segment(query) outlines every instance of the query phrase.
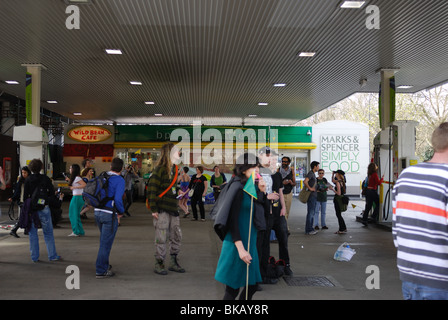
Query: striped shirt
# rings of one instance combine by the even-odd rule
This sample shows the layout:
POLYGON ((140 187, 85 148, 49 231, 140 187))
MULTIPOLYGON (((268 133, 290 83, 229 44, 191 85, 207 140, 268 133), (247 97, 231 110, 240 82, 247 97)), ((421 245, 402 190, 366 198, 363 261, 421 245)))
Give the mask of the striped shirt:
POLYGON ((448 289, 448 165, 427 162, 412 166, 404 170, 395 184, 392 195, 393 213, 393 227, 392 231, 394 243, 397 248, 397 263, 401 280, 440 289, 448 289))

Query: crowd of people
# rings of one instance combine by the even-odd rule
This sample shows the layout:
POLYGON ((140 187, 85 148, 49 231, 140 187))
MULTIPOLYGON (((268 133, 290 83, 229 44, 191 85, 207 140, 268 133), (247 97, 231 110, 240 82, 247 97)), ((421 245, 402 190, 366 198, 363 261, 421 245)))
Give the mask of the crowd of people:
MULTIPOLYGON (((297 184, 290 157, 282 157, 281 166, 277 169, 278 153, 265 146, 256 155, 245 153, 237 159, 232 178, 228 181, 216 166, 210 183, 216 201, 209 215, 215 220, 214 229, 223 243, 214 278, 225 285, 224 299, 251 299, 261 284, 275 284, 282 275, 292 276, 288 246, 288 217, 291 206, 292 188, 297 184), (275 232, 278 243, 279 260, 270 255, 271 231, 275 232), (255 177, 254 190, 250 192, 245 189, 255 177)), ((397 261, 405 299, 422 299, 427 298, 448 299, 447 228, 448 204, 448 123, 443 123, 433 133, 432 143, 435 152, 432 160, 410 167, 402 172, 393 190, 393 234, 398 253, 397 261)), ((185 218, 190 214, 187 203, 189 198, 194 220, 199 220, 198 207, 201 221, 205 220, 204 199, 208 186, 203 167, 198 166, 194 175, 189 177, 187 167, 179 169, 175 164, 179 158, 179 150, 170 142, 161 147, 161 155, 148 182, 147 207, 152 214, 155 231, 155 263, 154 270, 157 274, 166 275, 167 270, 182 273, 187 272, 179 263, 179 256, 182 239, 180 212, 185 218), (164 264, 169 253, 168 269, 164 264)), ((57 222, 51 213, 51 197, 62 200, 55 191, 51 180, 45 175, 40 174, 43 162, 34 158, 27 167, 23 167, 14 194, 9 200, 19 202, 21 209, 19 221, 10 234, 18 238, 17 228, 24 228, 29 237, 32 262, 39 262, 39 244, 37 228, 41 226, 46 245, 49 261, 56 261, 61 259, 57 252, 53 234, 53 227, 57 222)), ((106 278, 114 275, 109 262, 109 257, 119 223, 118 217, 127 213, 132 201, 130 181, 137 176, 128 165, 123 173, 123 160, 114 157, 111 164, 106 206, 94 209, 95 220, 100 232, 100 242, 96 264, 96 278, 106 278), (124 195, 128 200, 125 206, 123 201, 124 195)), ((308 235, 314 235, 321 229, 328 229, 326 222, 326 211, 327 193, 330 189, 334 194, 333 202, 339 227, 335 234, 346 234, 347 228, 342 214, 346 209, 347 204, 344 199, 346 191, 345 173, 341 170, 332 172, 331 185, 325 177, 325 171, 319 168, 319 162, 312 161, 303 186, 310 191, 304 232, 308 235)), ((69 208, 69 217, 72 228, 71 236, 84 236, 80 213, 86 208, 82 196, 85 185, 79 165, 73 164, 70 168, 69 186, 73 193, 69 208)), ((374 205, 373 218, 378 218, 379 199, 377 190, 383 179, 378 176, 376 164, 372 163, 368 166, 366 185, 366 202, 362 223, 367 226, 367 216, 374 205)), ((87 167, 86 173, 95 174, 87 167)))

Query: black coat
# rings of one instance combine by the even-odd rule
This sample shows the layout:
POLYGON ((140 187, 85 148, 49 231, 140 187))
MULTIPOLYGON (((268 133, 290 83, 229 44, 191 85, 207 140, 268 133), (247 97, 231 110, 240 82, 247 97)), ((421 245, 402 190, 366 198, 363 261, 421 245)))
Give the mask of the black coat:
MULTIPOLYGON (((230 229, 230 215, 234 212, 239 212, 241 205, 244 185, 241 183, 241 179, 238 177, 233 177, 223 188, 217 202, 214 205, 210 213, 211 217, 215 220, 214 229, 221 240, 223 240, 230 229)), ((254 207, 253 222, 258 231, 266 230, 266 221, 264 213, 264 206, 267 200, 265 195, 262 191, 257 191, 257 200, 254 201, 254 207)))

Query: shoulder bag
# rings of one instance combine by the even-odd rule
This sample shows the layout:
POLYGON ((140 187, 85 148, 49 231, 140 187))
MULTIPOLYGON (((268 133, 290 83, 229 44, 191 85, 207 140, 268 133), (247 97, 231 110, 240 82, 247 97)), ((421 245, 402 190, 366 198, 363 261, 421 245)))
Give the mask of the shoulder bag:
POLYGON ((307 203, 309 197, 311 193, 311 191, 309 190, 304 186, 301 190, 298 196, 300 202, 305 203, 307 203))

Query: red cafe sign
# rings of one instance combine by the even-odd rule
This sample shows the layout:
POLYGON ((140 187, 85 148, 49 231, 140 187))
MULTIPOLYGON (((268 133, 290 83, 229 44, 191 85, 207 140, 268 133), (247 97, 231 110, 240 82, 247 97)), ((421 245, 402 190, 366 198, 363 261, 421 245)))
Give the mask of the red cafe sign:
POLYGON ((109 139, 112 135, 111 131, 102 127, 92 126, 83 126, 77 127, 72 129, 67 132, 68 137, 74 140, 81 142, 85 142, 89 143, 96 142, 101 142, 109 139))

